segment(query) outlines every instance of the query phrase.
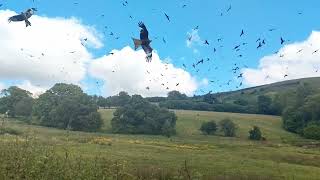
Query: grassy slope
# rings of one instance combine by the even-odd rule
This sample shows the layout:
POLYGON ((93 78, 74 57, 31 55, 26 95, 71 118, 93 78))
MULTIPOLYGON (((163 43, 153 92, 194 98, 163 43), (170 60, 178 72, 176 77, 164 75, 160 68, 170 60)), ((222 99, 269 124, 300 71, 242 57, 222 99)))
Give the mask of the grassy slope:
POLYGON ((315 89, 320 89, 320 77, 315 77, 311 78, 307 78, 292 80, 280 82, 275 83, 266 85, 249 88, 244 89, 240 90, 221 93, 217 94, 220 98, 227 100, 231 100, 231 101, 241 97, 250 101, 254 101, 258 95, 269 94, 279 93, 286 92, 293 90, 297 90, 296 89, 300 83, 301 84, 306 83, 310 85, 315 89))
MULTIPOLYGON (((196 171, 202 174, 216 174, 239 175, 237 174, 271 176, 288 179, 317 179, 320 175, 320 148, 309 149, 290 145, 288 142, 299 141, 306 141, 281 129, 280 117, 225 113, 186 111, 176 111, 178 116, 177 129, 177 136, 169 139, 161 136, 129 135, 120 135, 108 134, 110 131, 110 122, 113 110, 101 110, 106 125, 103 129, 103 133, 94 133, 70 132, 55 129, 24 125, 19 123, 10 123, 11 126, 27 133, 31 133, 38 138, 39 142, 53 144, 60 147, 62 153, 64 148, 76 154, 80 154, 84 157, 93 158, 96 156, 102 156, 114 160, 124 160, 131 166, 152 166, 173 169, 179 167, 183 164, 184 160, 188 160, 190 166, 196 171), (198 129, 202 121, 214 120, 218 121, 226 117, 233 119, 239 126, 238 138, 226 138, 218 136, 205 136, 201 135, 198 129), (254 125, 260 126, 268 140, 266 143, 254 142, 247 140, 247 132, 254 125), (104 137, 101 141, 111 142, 112 146, 104 145, 99 145, 91 142, 98 137, 104 137)), ((0 136, 0 141, 11 137, 0 136)))

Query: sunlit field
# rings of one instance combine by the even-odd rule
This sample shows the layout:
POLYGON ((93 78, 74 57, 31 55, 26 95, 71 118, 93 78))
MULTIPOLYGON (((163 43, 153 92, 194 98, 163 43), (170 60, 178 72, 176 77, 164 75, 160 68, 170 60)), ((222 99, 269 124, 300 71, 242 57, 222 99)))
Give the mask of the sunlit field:
POLYGON ((178 117, 177 126, 177 135, 170 138, 162 136, 136 135, 121 135, 111 134, 110 123, 114 110, 100 110, 105 123, 101 133, 92 133, 74 132, 36 126, 27 125, 22 122, 11 119, 5 121, 5 126, 17 131, 19 135, 0 135, 0 179, 11 177, 15 179, 40 179, 44 178, 69 179, 79 178, 88 179, 145 179, 204 179, 318 179, 320 175, 320 148, 315 141, 308 141, 285 131, 281 127, 281 117, 258 115, 189 111, 175 111, 178 117), (217 122, 226 117, 231 119, 238 125, 237 138, 226 138, 219 135, 213 136, 202 135, 198 129, 203 121, 213 120, 217 122), (248 140, 248 131, 254 124, 259 126, 267 140, 260 142, 255 142, 248 140))

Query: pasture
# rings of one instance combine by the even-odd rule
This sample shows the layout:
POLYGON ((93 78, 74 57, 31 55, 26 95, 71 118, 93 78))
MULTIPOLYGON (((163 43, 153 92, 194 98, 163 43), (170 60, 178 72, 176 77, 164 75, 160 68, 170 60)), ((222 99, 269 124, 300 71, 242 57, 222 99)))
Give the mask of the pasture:
MULTIPOLYGON (((281 127, 281 118, 276 116, 255 115, 228 113, 189 111, 175 111, 178 117, 177 124, 177 135, 169 138, 161 136, 137 135, 127 135, 111 134, 111 122, 113 110, 103 109, 99 110, 104 120, 105 124, 100 133, 89 133, 68 131, 31 125, 13 119, 5 120, 5 126, 20 132, 19 136, 4 134, 0 136, 0 178, 12 177, 12 179, 20 179, 23 172, 26 179, 30 179, 27 170, 8 170, 8 164, 12 164, 11 168, 28 168, 37 172, 43 169, 62 167, 60 171, 42 172, 42 178, 50 177, 59 179, 59 175, 51 176, 56 173, 62 175, 64 179, 72 179, 76 177, 80 179, 98 178, 113 179, 147 179, 151 177, 155 179, 264 179, 320 179, 320 151, 319 142, 306 140, 285 131, 281 127), (210 136, 202 135, 199 129, 202 122, 212 120, 219 121, 225 118, 230 118, 238 125, 237 138, 227 138, 220 135, 210 136), (248 131, 254 125, 259 126, 268 141, 256 142, 248 140, 248 131), (24 161, 23 158, 38 158, 37 152, 40 156, 51 157, 50 162, 46 161, 46 165, 38 166, 36 162, 24 163, 16 165, 15 161, 24 161), (99 172, 107 171, 108 168, 113 176, 100 176, 99 172), (109 166, 103 166, 102 158, 106 162, 110 162, 109 166), (93 168, 96 172, 95 176, 91 173, 93 168), (118 172, 121 176, 115 176, 118 172), (58 162, 54 166, 53 162, 58 162), (76 167, 80 163, 79 168, 76 167)), ((35 174, 33 179, 42 179, 35 174)))

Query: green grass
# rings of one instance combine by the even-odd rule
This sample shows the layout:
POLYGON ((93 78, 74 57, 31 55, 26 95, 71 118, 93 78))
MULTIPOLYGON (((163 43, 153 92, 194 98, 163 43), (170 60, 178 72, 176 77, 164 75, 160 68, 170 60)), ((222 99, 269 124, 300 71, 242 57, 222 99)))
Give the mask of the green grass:
MULTIPOLYGON (((33 137, 38 144, 53 147, 55 152, 62 156, 67 152, 85 160, 89 162, 94 161, 95 158, 107 159, 111 161, 125 162, 127 169, 141 168, 145 170, 152 168, 160 168, 167 171, 173 171, 178 172, 186 160, 192 172, 193 177, 198 177, 212 179, 229 179, 240 179, 239 177, 246 179, 319 179, 320 175, 320 147, 311 148, 297 146, 294 144, 310 144, 313 142, 301 138, 294 134, 288 133, 281 128, 281 121, 280 117, 272 116, 209 112, 187 111, 175 111, 178 117, 177 126, 177 135, 170 138, 159 136, 135 135, 123 135, 111 134, 111 129, 110 122, 112 118, 112 114, 114 110, 100 110, 105 123, 100 133, 71 132, 50 128, 27 125, 18 121, 13 121, 7 122, 6 126, 18 130, 24 134, 18 137, 23 138, 26 136, 33 137), (239 126, 236 138, 227 138, 220 136, 208 136, 202 135, 198 129, 203 121, 215 120, 217 122, 225 118, 230 118, 239 126), (267 140, 264 142, 257 142, 249 141, 247 137, 249 129, 254 125, 259 126, 267 140)), ((17 137, 10 135, 0 135, 0 143, 5 143, 13 141, 17 141, 17 137)))

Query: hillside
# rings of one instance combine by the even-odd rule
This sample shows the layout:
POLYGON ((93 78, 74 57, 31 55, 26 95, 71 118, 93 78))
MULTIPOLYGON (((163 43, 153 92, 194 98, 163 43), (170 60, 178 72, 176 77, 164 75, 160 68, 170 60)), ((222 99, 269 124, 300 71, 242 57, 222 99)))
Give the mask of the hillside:
POLYGON ((269 94, 282 93, 296 90, 299 85, 305 83, 309 84, 312 88, 320 90, 320 77, 314 77, 312 78, 308 78, 298 79, 286 81, 279 82, 265 85, 248 88, 243 89, 235 91, 226 92, 214 94, 213 95, 225 100, 233 100, 239 97, 240 96, 247 99, 252 99, 256 98, 256 96, 260 95, 269 94))
POLYGON ((310 94, 307 95, 313 95, 320 92, 320 76, 315 78, 310 78, 293 80, 280 82, 261 86, 243 89, 235 91, 201 95, 202 96, 197 96, 189 97, 176 91, 169 92, 168 97, 166 98, 148 98, 149 101, 159 103, 160 106, 171 109, 196 110, 206 111, 227 112, 274 115, 281 115, 283 110, 287 107, 295 103, 296 92, 299 88, 310 94))
MULTIPOLYGON (((172 176, 180 171, 185 172, 184 165, 185 160, 189 169, 187 172, 194 178, 199 177, 211 179, 317 179, 320 175, 320 154, 319 147, 314 147, 317 141, 309 141, 285 131, 281 127, 280 117, 274 116, 256 115, 195 111, 175 111, 178 117, 177 126, 177 135, 170 138, 159 136, 135 135, 123 135, 111 134, 110 123, 114 110, 100 110, 105 123, 101 133, 72 132, 50 128, 28 125, 12 119, 8 120, 6 125, 24 134, 18 136, 0 135, 0 177, 4 173, 6 165, 10 165, 11 160, 17 156, 24 157, 25 152, 28 162, 23 164, 23 158, 19 161, 22 168, 30 168, 44 179, 54 174, 58 177, 83 177, 90 174, 90 167, 86 162, 95 164, 95 173, 99 173, 100 165, 93 163, 105 158, 109 163, 116 162, 115 166, 109 164, 111 174, 116 175, 115 171, 111 171, 112 167, 116 167, 116 173, 143 177, 158 174, 172 176), (230 118, 239 125, 236 138, 227 138, 220 136, 203 136, 198 129, 203 121, 214 120, 218 121, 226 117, 230 118), (266 142, 255 142, 247 140, 248 130, 254 125, 259 126, 267 138, 266 142), (48 164, 43 164, 41 159, 32 164, 33 153, 39 153, 34 157, 47 157, 55 153, 64 160, 58 162, 60 169, 54 166, 55 159, 60 159, 54 156, 48 164), (33 144, 31 150, 24 150, 29 144, 33 144), (24 146, 20 147, 18 142, 27 142, 24 146), (37 147, 45 148, 43 154, 37 147), (34 145, 32 140, 24 141, 29 138, 35 140, 34 145), (79 167, 88 168, 80 170, 79 167)), ((14 172, 16 177, 23 173, 23 170, 14 172)), ((123 175, 121 179, 131 179, 123 175)))

